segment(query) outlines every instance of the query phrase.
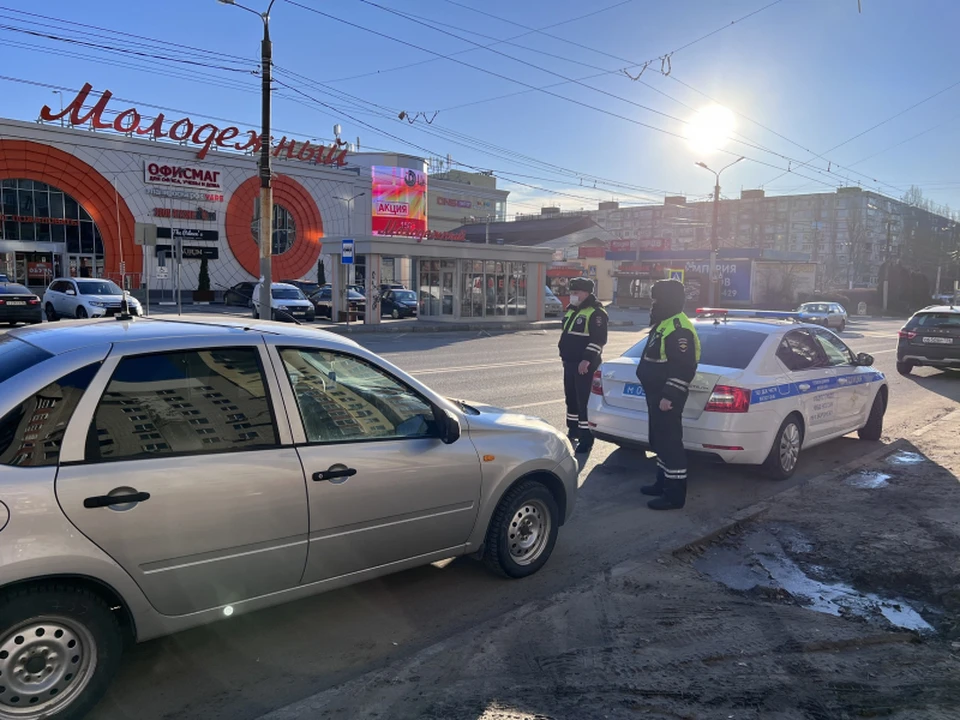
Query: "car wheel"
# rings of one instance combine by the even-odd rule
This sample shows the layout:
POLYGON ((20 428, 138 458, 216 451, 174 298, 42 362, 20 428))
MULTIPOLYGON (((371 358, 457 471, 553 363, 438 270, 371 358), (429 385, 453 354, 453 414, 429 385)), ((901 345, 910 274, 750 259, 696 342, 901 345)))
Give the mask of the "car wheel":
POLYGON ((394 319, 399 319, 400 317, 400 313, 398 309, 394 308, 391 312, 391 317, 394 319))
POLYGON ((772 479, 780 481, 788 479, 794 474, 799 458, 799 454, 802 447, 803 437, 802 421, 798 415, 792 414, 785 419, 779 429, 770 452, 763 466, 765 473, 772 479))
POLYGON ((874 400, 867 422, 864 427, 858 430, 858 437, 863 440, 872 441, 878 441, 882 438, 884 416, 886 408, 886 400, 885 393, 881 390, 877 394, 874 400))
POLYGON ((75 315, 77 319, 84 319, 88 317, 88 314, 86 310, 83 306, 78 306, 75 311, 75 315))
POLYGON ((898 373, 904 376, 910 375, 915 366, 913 363, 909 362, 901 361, 896 361, 896 369, 898 373))
POLYGON ((252 310, 252 316, 255 320, 259 318, 259 314, 258 310, 255 306, 251 306, 252 310))
POLYGON ((534 574, 546 563, 555 545, 559 524, 559 510, 555 499, 549 489, 540 482, 529 480, 520 483, 508 491, 497 506, 488 528, 483 559, 487 567, 495 573, 512 578, 521 578, 534 574))
POLYGON ((98 596, 86 590, 65 585, 48 584, 11 591, 0 597, 0 717, 22 720, 79 720, 87 714, 104 694, 118 666, 123 647, 123 635, 116 616, 98 596))
POLYGON ((52 304, 48 302, 45 306, 45 313, 46 317, 49 322, 55 322, 59 320, 59 318, 52 304))
POLYGON ((841 322, 838 329, 838 332, 844 332, 846 324, 846 320, 841 320, 841 322))

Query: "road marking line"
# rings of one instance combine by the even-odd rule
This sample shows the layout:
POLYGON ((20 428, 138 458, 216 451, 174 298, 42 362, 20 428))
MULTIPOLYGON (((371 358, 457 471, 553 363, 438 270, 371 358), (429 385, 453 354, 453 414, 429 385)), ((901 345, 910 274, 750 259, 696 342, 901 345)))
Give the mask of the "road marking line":
POLYGON ((533 366, 549 364, 560 364, 560 358, 555 358, 547 360, 540 360, 520 361, 453 367, 408 371, 415 375, 424 375, 466 371, 498 368, 517 367, 533 366))
POLYGON ((566 399, 560 398, 558 399, 512 406, 511 405, 503 409, 512 410, 527 408, 539 407, 548 405, 564 403, 566 399))
POLYGON ((953 410, 940 418, 920 428, 913 433, 913 437, 919 437, 925 434, 939 423, 953 419, 960 419, 960 410, 953 410))

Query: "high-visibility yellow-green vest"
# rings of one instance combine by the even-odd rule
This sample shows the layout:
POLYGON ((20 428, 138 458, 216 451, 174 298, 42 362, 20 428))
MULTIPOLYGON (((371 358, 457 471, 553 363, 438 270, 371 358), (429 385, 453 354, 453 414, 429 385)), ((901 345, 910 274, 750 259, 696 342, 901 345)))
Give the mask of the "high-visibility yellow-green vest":
POLYGON ((572 307, 568 310, 564 321, 563 332, 569 335, 576 335, 589 337, 589 323, 592 316, 598 307, 592 305, 581 309, 572 307), (585 319, 582 323, 578 323, 576 319, 579 314, 585 319))
MULTIPOLYGON (((677 330, 686 329, 692 333, 694 339, 696 363, 699 363, 701 355, 701 348, 699 338, 695 328, 693 324, 685 314, 681 312, 660 322, 651 335, 651 341, 655 339, 659 336, 659 349, 660 356, 656 358, 651 355, 644 353, 650 360, 657 361, 665 361, 664 352, 663 348, 666 339, 669 335, 677 330)), ((648 342, 648 347, 651 347, 648 342)))

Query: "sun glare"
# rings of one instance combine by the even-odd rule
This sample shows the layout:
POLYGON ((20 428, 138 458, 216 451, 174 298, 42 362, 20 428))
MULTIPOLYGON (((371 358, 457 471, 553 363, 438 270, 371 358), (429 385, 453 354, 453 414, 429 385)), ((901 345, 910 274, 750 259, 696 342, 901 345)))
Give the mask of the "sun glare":
POLYGON ((736 123, 734 114, 728 109, 719 105, 710 105, 698 111, 686 124, 686 136, 692 149, 701 154, 714 152, 723 148, 729 140, 735 128, 736 123))

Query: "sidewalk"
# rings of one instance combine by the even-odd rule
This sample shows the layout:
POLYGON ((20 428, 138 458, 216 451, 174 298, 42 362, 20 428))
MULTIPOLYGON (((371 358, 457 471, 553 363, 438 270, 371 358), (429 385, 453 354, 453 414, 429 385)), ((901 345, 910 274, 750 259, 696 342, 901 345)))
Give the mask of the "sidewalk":
POLYGON ((658 558, 643 558, 598 574, 594 582, 541 602, 533 603, 318 695, 267 715, 260 720, 314 720, 368 718, 443 720, 580 720, 584 718, 719 718, 783 720, 883 717, 898 720, 956 720, 960 703, 960 490, 955 473, 958 456, 949 446, 952 428, 942 429, 923 453, 902 440, 859 462, 863 465, 839 470, 787 491, 741 515, 739 522, 658 558))
MULTIPOLYGON (((366 325, 362 323, 335 323, 325 319, 318 319, 309 326, 342 334, 399 333, 477 332, 484 331, 510 332, 560 330, 562 326, 562 318, 552 318, 541 321, 524 322, 464 320, 456 322, 440 322, 423 319, 409 319, 395 320, 384 317, 379 325, 366 325)), ((186 305, 182 307, 182 315, 222 315, 231 317, 250 318, 251 310, 241 307, 215 304, 207 305, 186 305)), ((608 310, 611 327, 647 327, 649 315, 648 311, 620 310, 611 306, 608 310)), ((177 306, 152 304, 150 308, 150 315, 154 317, 177 315, 177 306)))

